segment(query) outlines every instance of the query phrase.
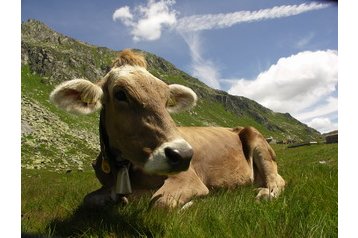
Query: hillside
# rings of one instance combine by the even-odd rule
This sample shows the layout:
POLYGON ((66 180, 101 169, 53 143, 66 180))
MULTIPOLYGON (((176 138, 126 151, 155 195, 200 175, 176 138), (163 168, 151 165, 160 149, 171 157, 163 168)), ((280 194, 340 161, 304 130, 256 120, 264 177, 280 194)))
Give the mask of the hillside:
MULTIPOLYGON (((88 161, 94 159, 99 148, 97 132, 98 115, 84 116, 71 115, 60 111, 48 102, 49 94, 55 85, 63 81, 78 77, 85 78, 95 81, 102 77, 109 69, 112 61, 118 52, 106 48, 94 46, 68 37, 54 31, 39 21, 30 20, 21 24, 22 38, 21 43, 22 85, 21 89, 22 95, 21 105, 22 109, 22 166, 26 168, 49 168, 60 170, 76 169, 83 170, 89 167, 88 161)), ((289 138, 299 141, 317 139, 321 136, 318 132, 295 119, 288 114, 276 113, 247 98, 229 95, 228 93, 210 88, 197 79, 178 69, 172 64, 162 58, 147 52, 143 52, 148 62, 150 72, 167 83, 179 83, 190 87, 199 95, 199 101, 197 107, 188 113, 183 113, 173 116, 178 125, 194 125, 201 126, 214 125, 232 127, 239 125, 256 127, 267 137, 271 136, 280 141, 289 138)))

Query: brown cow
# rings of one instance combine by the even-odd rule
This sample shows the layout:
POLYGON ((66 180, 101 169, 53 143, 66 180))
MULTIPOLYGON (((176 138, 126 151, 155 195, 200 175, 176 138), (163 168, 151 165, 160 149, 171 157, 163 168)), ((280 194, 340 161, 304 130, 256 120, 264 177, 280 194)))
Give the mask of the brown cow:
POLYGON ((210 189, 224 187, 231 188, 248 184, 255 183, 259 186, 257 198, 266 198, 277 197, 284 188, 285 182, 278 173, 274 152, 263 136, 255 128, 189 127, 177 127, 169 114, 189 109, 196 104, 197 96, 192 90, 181 85, 168 85, 151 74, 146 69, 146 62, 142 54, 129 50, 124 50, 119 55, 112 68, 97 84, 80 78, 62 83, 51 93, 50 99, 54 104, 68 112, 86 114, 94 112, 101 109, 100 126, 101 152, 93 165, 95 169, 97 177, 103 186, 98 190, 89 194, 85 198, 85 203, 101 205, 109 201, 127 200, 124 195, 131 193, 132 187, 134 191, 150 189, 158 189, 152 197, 152 201, 155 206, 173 207, 182 206, 191 201, 194 197, 207 195, 210 189))

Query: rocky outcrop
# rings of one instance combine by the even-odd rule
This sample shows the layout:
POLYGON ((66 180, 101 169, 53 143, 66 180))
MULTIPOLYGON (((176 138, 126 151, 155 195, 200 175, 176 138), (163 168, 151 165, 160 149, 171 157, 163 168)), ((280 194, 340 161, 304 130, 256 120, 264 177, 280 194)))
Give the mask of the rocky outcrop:
POLYGON ((112 61, 115 56, 116 52, 103 47, 95 47, 83 42, 77 41, 54 31, 42 23, 36 20, 30 20, 22 24, 21 51, 21 63, 30 67, 31 71, 35 72, 41 76, 45 77, 50 84, 56 83, 75 78, 86 78, 93 81, 97 80, 103 76, 108 71, 112 61))
POLYGON ((90 167, 90 161, 94 159, 94 155, 99 151, 99 142, 98 135, 89 131, 79 130, 75 128, 71 128, 56 115, 32 99, 22 96, 21 105, 21 130, 22 160, 22 167, 29 169, 40 169, 44 168, 56 171, 65 171, 75 169, 81 171, 90 167))

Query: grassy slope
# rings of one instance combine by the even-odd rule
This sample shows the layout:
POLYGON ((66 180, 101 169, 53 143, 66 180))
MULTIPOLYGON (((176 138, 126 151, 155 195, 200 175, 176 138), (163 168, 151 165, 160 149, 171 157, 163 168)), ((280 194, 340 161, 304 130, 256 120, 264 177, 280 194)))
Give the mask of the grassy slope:
POLYGON ((22 231, 26 233, 39 234, 53 236, 108 237, 140 236, 145 237, 336 237, 338 232, 338 187, 337 144, 329 145, 322 144, 313 146, 288 149, 284 146, 280 145, 275 146, 279 161, 280 173, 286 180, 288 185, 281 197, 271 202, 254 203, 254 187, 245 187, 230 191, 222 190, 214 192, 209 196, 196 201, 192 207, 187 210, 180 212, 176 210, 170 212, 158 210, 148 210, 149 196, 144 197, 123 208, 116 207, 98 211, 85 209, 80 206, 83 197, 87 192, 97 188, 98 183, 91 172, 60 174, 54 172, 27 170, 22 170, 22 231), (325 165, 319 162, 326 161, 325 165))

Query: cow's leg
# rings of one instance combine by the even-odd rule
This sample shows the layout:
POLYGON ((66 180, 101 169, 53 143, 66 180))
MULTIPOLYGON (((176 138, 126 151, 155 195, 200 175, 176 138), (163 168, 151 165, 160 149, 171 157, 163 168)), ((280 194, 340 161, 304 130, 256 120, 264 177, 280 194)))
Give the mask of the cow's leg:
POLYGON ((271 148, 258 146, 253 150, 253 159, 256 170, 255 172, 258 173, 257 179, 256 183, 260 186, 262 186, 258 189, 258 193, 255 199, 269 199, 277 197, 283 190, 285 185, 285 181, 283 179, 278 173, 277 168, 277 164, 274 156, 273 158, 273 153, 269 153, 271 148))
POLYGON ((102 187, 88 194, 84 197, 84 204, 85 206, 94 207, 101 207, 111 203, 113 203, 113 201, 111 197, 111 189, 103 186, 102 187))
POLYGON ((179 206, 183 206, 189 202, 190 202, 192 198, 200 196, 204 196, 210 193, 208 189, 203 183, 192 168, 190 168, 187 170, 175 175, 169 176, 165 181, 163 186, 152 196, 151 200, 151 204, 156 207, 174 208, 179 206))
POLYGON ((285 182, 282 177, 278 174, 277 167, 276 157, 275 153, 264 137, 254 128, 249 127, 243 129, 238 133, 242 141, 244 151, 246 158, 252 163, 250 163, 253 168, 253 172, 254 182, 259 186, 258 193, 256 197, 258 199, 264 198, 265 199, 269 199, 277 196, 284 190, 285 182))

